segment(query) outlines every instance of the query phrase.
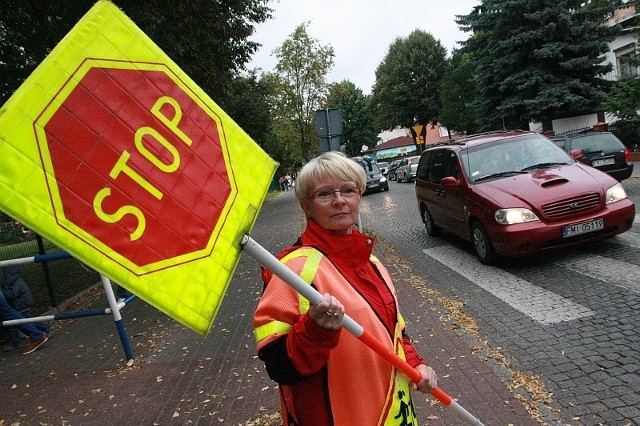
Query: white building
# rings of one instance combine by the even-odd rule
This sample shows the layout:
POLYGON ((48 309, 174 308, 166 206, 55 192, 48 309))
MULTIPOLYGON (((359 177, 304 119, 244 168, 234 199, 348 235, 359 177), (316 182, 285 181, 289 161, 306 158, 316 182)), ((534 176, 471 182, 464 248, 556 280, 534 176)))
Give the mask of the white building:
POLYGON ((639 76, 639 71, 638 67, 631 67, 628 63, 624 64, 623 58, 634 55, 636 51, 637 45, 636 31, 640 20, 634 4, 630 3, 616 8, 614 14, 605 24, 609 26, 620 25, 621 29, 620 33, 613 41, 609 43, 609 51, 606 55, 606 60, 613 65, 613 71, 605 77, 611 80, 617 80, 622 76, 626 75, 639 76))

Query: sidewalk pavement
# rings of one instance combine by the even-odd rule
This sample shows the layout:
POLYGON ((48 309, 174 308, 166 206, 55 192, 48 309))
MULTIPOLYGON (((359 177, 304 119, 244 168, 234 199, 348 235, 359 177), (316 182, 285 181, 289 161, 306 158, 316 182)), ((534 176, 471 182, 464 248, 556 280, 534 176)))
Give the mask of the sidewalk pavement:
MULTIPOLYGON (((277 387, 266 375, 262 362, 257 359, 251 321, 262 288, 257 261, 243 254, 211 331, 206 337, 199 336, 140 300, 134 300, 121 311, 135 356, 133 365, 127 366, 124 352, 111 316, 100 316, 56 322, 48 342, 32 354, 22 355, 17 351, 0 353, 0 424, 11 425, 210 425, 275 425, 278 411, 277 387)), ((462 338, 444 318, 448 312, 438 300, 412 283, 412 278, 392 270, 399 291, 401 309, 418 349, 438 373, 440 387, 486 425, 540 425, 525 409, 518 396, 509 389, 510 372, 479 351, 472 338, 462 338)), ((303 221, 292 190, 266 201, 251 236, 272 254, 294 242, 302 229, 303 221)), ((428 395, 414 393, 414 402, 421 425, 459 425, 464 423, 451 408, 443 406, 428 395)), ((107 306, 100 286, 78 298, 78 305, 88 308, 107 306)), ((384 261, 388 249, 377 248, 377 255, 384 261)))

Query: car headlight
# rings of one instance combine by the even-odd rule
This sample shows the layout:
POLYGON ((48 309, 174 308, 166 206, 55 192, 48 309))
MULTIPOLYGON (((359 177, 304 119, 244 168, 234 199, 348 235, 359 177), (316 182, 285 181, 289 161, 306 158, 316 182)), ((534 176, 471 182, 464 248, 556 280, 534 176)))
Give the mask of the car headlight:
POLYGON ((613 203, 627 198, 626 192, 621 184, 617 183, 606 191, 605 202, 607 204, 613 203))
POLYGON ((530 210, 525 208, 511 208, 507 209, 501 209, 496 211, 494 216, 496 220, 499 224, 506 225, 522 223, 535 221, 540 219, 530 210))
POLYGON ((383 175, 383 177, 381 177, 380 182, 383 183, 387 181, 387 177, 386 179, 383 175))

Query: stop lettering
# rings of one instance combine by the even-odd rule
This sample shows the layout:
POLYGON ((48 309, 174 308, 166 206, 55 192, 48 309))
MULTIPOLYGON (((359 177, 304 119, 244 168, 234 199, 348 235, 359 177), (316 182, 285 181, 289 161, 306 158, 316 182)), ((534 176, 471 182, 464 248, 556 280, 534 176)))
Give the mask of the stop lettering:
POLYGON ((153 270, 153 264, 163 267, 207 255, 216 225, 221 220, 227 203, 236 193, 234 183, 227 171, 224 156, 224 134, 218 117, 198 101, 197 97, 167 69, 156 66, 149 69, 114 68, 94 66, 71 78, 61 92, 67 95, 61 102, 54 101, 46 108, 55 110, 41 116, 50 117, 45 123, 37 123, 44 128, 51 166, 44 161, 45 169, 51 167, 63 211, 56 211, 57 222, 91 245, 95 239, 108 248, 95 244, 109 255, 109 249, 138 266, 153 270))

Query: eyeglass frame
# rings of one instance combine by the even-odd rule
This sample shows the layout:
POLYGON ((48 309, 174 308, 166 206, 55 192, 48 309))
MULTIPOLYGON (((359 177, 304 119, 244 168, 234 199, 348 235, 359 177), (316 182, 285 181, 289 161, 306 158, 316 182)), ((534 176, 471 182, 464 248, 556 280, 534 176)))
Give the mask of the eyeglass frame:
POLYGON ((352 185, 346 185, 339 189, 322 189, 314 191, 310 194, 309 199, 318 200, 322 202, 326 202, 333 201, 336 193, 340 193, 340 197, 347 199, 351 199, 361 195, 362 191, 359 187, 352 185), (319 195, 323 192, 331 192, 331 196, 330 199, 327 193, 326 196, 319 195), (345 190, 352 190, 352 192, 344 193, 345 190))

